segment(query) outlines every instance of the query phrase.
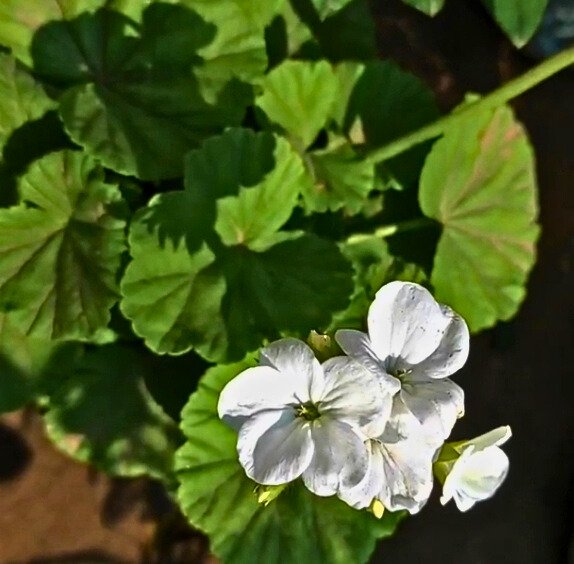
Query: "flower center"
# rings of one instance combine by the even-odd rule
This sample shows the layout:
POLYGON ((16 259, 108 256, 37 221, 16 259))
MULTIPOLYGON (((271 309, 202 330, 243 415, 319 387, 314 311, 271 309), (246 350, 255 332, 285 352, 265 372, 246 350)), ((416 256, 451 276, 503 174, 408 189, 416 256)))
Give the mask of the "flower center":
POLYGON ((392 375, 398 379, 402 381, 406 375, 412 373, 412 369, 396 369, 393 373, 392 375))
POLYGON ((308 401, 295 407, 295 410, 297 417, 301 417, 308 421, 312 421, 317 419, 320 417, 319 404, 315 404, 310 401, 308 401))

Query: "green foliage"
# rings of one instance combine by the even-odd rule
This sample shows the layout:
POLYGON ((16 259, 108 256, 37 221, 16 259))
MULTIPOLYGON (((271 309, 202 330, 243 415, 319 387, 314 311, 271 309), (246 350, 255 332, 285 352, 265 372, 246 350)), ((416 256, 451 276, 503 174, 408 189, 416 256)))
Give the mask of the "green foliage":
POLYGON ((91 158, 76 152, 65 151, 51 154, 34 163, 22 178, 19 187, 21 203, 13 208, 0 210, 0 306, 3 311, 10 312, 12 322, 26 334, 49 338, 91 340, 96 342, 109 339, 109 310, 117 299, 116 278, 124 243, 124 221, 118 217, 116 209, 121 197, 117 188, 104 182, 102 172, 91 158))
POLYGON ((406 4, 410 5, 423 12, 430 16, 434 16, 443 8, 445 0, 403 0, 406 4))
MULTIPOLYGON (((291 485, 266 507, 260 505, 237 459, 236 434, 217 419, 216 405, 221 387, 252 361, 242 361, 265 343, 285 336, 308 337, 322 358, 341 353, 331 337, 336 328, 363 328, 370 303, 381 286, 396 279, 428 284, 438 298, 462 314, 475 332, 514 315, 525 294, 525 283, 535 257, 537 203, 532 154, 525 133, 505 107, 485 112, 474 109, 435 134, 445 134, 436 144, 407 142, 389 158, 379 157, 393 142, 439 118, 432 91, 393 62, 376 60, 375 27, 368 0, 3 0, 0 4, 0 304, 0 414, 33 403, 42 407, 49 437, 64 453, 116 476, 150 475, 174 486, 174 453, 183 440, 174 423, 189 394, 195 391, 181 415, 186 442, 178 451, 179 503, 192 524, 209 534, 214 552, 228 562, 252 562, 254 553, 263 562, 365 562, 378 539, 392 534, 402 515, 388 513, 380 521, 333 498, 316 498, 299 484, 291 485), (422 224, 421 211, 442 229, 438 245, 430 231, 393 235, 422 224)), ((490 2, 486 4, 517 45, 533 33, 546 2, 490 2)), ((431 15, 442 7, 442 0, 407 1, 431 15)))
POLYGON ((521 47, 525 45, 534 34, 541 22, 543 15, 549 0, 482 0, 496 21, 517 47, 521 47))
POLYGON ((443 223, 443 232, 437 248, 431 280, 438 300, 448 304, 465 318, 471 330, 476 331, 494 325, 498 319, 507 320, 515 314, 525 295, 525 282, 535 259, 535 245, 539 232, 536 222, 538 213, 533 154, 524 130, 514 119, 509 108, 500 108, 493 113, 489 112, 471 116, 446 131, 445 137, 436 143, 427 160, 421 177, 420 202, 423 213, 443 223))
POLYGON ((106 345, 94 351, 86 352, 71 369, 65 380, 49 398, 48 409, 45 415, 47 435, 59 449, 81 462, 88 462, 113 475, 124 476, 136 476, 144 474, 169 480, 172 472, 172 457, 180 438, 176 426, 155 402, 146 389, 143 377, 146 369, 141 356, 128 348, 115 345, 106 345))
POLYGON ((324 327, 329 323, 332 313, 346 306, 351 286, 351 270, 334 243, 304 233, 278 231, 290 216, 299 193, 308 181, 301 161, 285 140, 268 133, 255 134, 247 130, 235 129, 208 141, 200 150, 190 153, 186 162, 186 191, 159 195, 132 223, 129 243, 133 259, 122 281, 122 312, 134 322, 134 329, 155 352, 178 354, 194 348, 207 359, 220 362, 235 360, 258 347, 264 338, 275 338, 282 331, 306 334, 310 327, 324 327), (329 280, 329 292, 321 291, 325 280, 329 280))
POLYGON ((184 512, 192 524, 209 535, 212 543, 211 548, 224 562, 241 564, 252 562, 254 553, 262 561, 271 563, 326 562, 335 564, 367 561, 377 539, 391 535, 402 517, 400 513, 388 513, 379 521, 366 511, 357 512, 335 498, 320 498, 312 495, 298 483, 290 486, 267 506, 257 503, 257 497, 254 491, 256 484, 247 478, 237 459, 236 446, 237 434, 218 419, 217 404, 219 393, 225 384, 239 372, 251 364, 247 360, 233 365, 221 366, 209 370, 204 377, 197 392, 191 397, 182 414, 182 429, 188 441, 176 454, 176 470, 179 481, 178 500, 184 512))

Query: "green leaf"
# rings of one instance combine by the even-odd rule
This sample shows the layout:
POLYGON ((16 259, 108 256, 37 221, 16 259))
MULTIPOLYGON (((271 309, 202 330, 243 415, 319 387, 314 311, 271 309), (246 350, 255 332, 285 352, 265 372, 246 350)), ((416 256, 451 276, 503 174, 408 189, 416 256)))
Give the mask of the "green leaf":
POLYGON ((29 121, 35 120, 41 117, 49 110, 55 108, 55 103, 47 96, 43 90, 28 73, 18 67, 14 58, 4 53, 0 53, 0 152, 2 151, 7 140, 14 131, 29 121))
POLYGON ((343 311, 336 314, 328 332, 333 332, 338 329, 365 329, 368 310, 378 290, 387 283, 397 280, 426 284, 427 280, 426 274, 422 268, 416 264, 407 262, 391 254, 385 241, 375 236, 371 236, 357 242, 351 242, 341 245, 342 252, 352 263, 354 270, 354 291, 349 306, 343 311))
MULTIPOLYGON (((52 21, 36 32, 32 49, 36 72, 47 81, 66 88, 60 100, 60 112, 67 130, 73 140, 114 170, 149 180, 176 177, 183 173, 183 155, 206 138, 243 119, 245 108, 252 99, 252 88, 238 79, 262 75, 265 66, 265 50, 263 29, 238 27, 238 32, 243 34, 243 42, 229 44, 221 38, 221 30, 185 6, 155 3, 144 9, 141 25, 120 13, 109 10, 100 10, 94 14, 84 13, 71 21, 52 21), (260 45, 257 49, 251 38, 256 38, 260 45)), ((230 3, 219 0, 211 8, 230 3)))
POLYGON ((116 187, 104 183, 102 170, 88 157, 76 152, 65 151, 51 154, 35 162, 21 179, 19 189, 21 205, 0 210, 0 309, 11 312, 11 320, 24 334, 47 338, 91 340, 99 341, 109 338, 107 325, 110 318, 109 310, 116 300, 116 277, 124 244, 124 221, 118 218, 115 210, 121 198, 116 187))
POLYGON ((302 150, 312 144, 320 131, 324 128, 331 113, 331 108, 336 100, 338 81, 330 65, 325 61, 314 62, 294 61, 286 61, 269 73, 262 82, 263 94, 257 98, 257 104, 266 114, 272 122, 279 124, 302 150))
POLYGON ((473 114, 448 130, 443 138, 436 143, 428 158, 422 173, 419 197, 421 208, 426 215, 439 221, 444 227, 436 252, 431 279, 437 300, 448 304, 465 318, 471 330, 476 331, 492 326, 499 320, 508 320, 515 314, 525 295, 525 282, 535 260, 535 245, 539 232, 536 222, 538 212, 533 153, 524 130, 514 119, 510 109, 503 107, 492 113, 473 114))
POLYGON ((63 19, 70 19, 85 11, 92 11, 102 6, 106 0, 55 0, 3 0, 0 4, 0 44, 9 47, 15 56, 28 66, 32 67, 32 60, 30 49, 34 34, 39 28, 49 21, 63 19))
POLYGON ((323 19, 337 12, 342 9, 353 0, 311 0, 320 18, 323 19))
MULTIPOLYGON (((394 63, 387 61, 377 61, 365 65, 365 70, 357 82, 350 98, 345 121, 345 129, 350 132, 353 127, 361 127, 367 149, 373 149, 384 145, 431 122, 439 115, 432 92, 417 78, 403 71, 394 63)), ((398 178, 400 184, 412 184, 416 181, 428 150, 427 145, 413 149, 384 163, 384 169, 398 178)))
POLYGON ((202 379, 199 388, 182 412, 182 429, 188 441, 176 454, 176 470, 181 484, 178 493, 179 504, 192 525, 209 534, 213 552, 228 564, 246 564, 252 562, 255 554, 260 562, 283 564, 306 562, 355 563, 367 562, 377 540, 392 534, 402 515, 388 513, 379 521, 366 511, 357 511, 335 498, 321 498, 313 495, 298 483, 291 485, 275 500, 266 507, 257 503, 254 491, 256 484, 247 478, 239 463, 236 449, 237 435, 217 418, 217 403, 220 391, 229 380, 250 364, 245 361, 232 365, 211 368, 202 379))
POLYGON ((131 262, 122 281, 122 311, 133 323, 134 329, 155 352, 178 354, 194 348, 207 359, 217 361, 238 359, 259 346, 264 338, 275 338, 283 331, 307 332, 312 328, 327 325, 334 311, 344 308, 350 291, 350 270, 335 244, 312 236, 278 231, 290 216, 300 192, 309 180, 299 157, 286 141, 267 132, 257 133, 241 129, 232 129, 219 137, 208 140, 201 149, 190 153, 186 163, 186 191, 159 195, 132 222, 130 234, 131 262), (323 291, 324 280, 329 280, 330 292, 323 291))
POLYGON ((483 0, 483 2, 497 22, 518 48, 523 47, 530 39, 534 34, 541 22, 549 0, 483 0))
POLYGON ((348 213, 356 213, 361 210, 368 195, 375 185, 375 166, 365 159, 361 159, 346 140, 339 139, 330 144, 327 149, 323 150, 310 152, 308 156, 315 180, 313 184, 309 183, 303 192, 304 206, 308 212, 313 211, 323 212, 328 210, 335 211, 344 207, 348 213))
POLYGON ((434 16, 443 8, 445 0, 402 0, 407 4, 421 11, 430 16, 434 16))
POLYGON ((115 345, 108 345, 86 353, 63 384, 51 395, 45 417, 47 434, 59 449, 79 461, 89 463, 113 475, 126 476, 148 475, 162 479, 170 479, 173 467, 173 454, 180 440, 177 428, 173 422, 152 399, 145 386, 143 378, 146 366, 138 354, 130 349, 115 345))

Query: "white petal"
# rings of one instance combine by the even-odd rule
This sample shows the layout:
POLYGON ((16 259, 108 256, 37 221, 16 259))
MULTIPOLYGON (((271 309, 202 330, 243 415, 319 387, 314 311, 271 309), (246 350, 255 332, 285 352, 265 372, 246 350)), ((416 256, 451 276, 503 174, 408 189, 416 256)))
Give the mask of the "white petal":
POLYGON ((406 406, 428 431, 441 439, 445 439, 449 436, 456 421, 464 412, 464 392, 460 387, 449 379, 445 378, 441 380, 430 380, 411 383, 405 381, 399 396, 406 406))
POLYGON ((442 312, 449 320, 447 327, 437 348, 430 356, 411 368, 412 372, 409 376, 412 379, 421 378, 443 378, 452 375, 464 365, 468 357, 469 351, 469 331, 465 321, 458 315, 449 308, 445 306, 441 306, 442 312))
POLYGON ((392 395, 398 392, 400 388, 400 381, 386 372, 385 367, 384 358, 379 358, 373 348, 368 335, 362 332, 354 330, 340 330, 335 333, 335 338, 341 348, 347 355, 356 360, 374 374, 378 376, 384 389, 388 394, 392 395))
POLYGON ((480 451, 492 446, 499 446, 503 444, 512 437, 512 432, 510 426, 501 426, 469 441, 465 444, 474 446, 474 451, 480 451))
POLYGON ((498 447, 491 447, 476 453, 471 446, 462 453, 460 457, 454 464, 445 481, 441 501, 443 505, 453 498, 460 511, 467 511, 478 501, 490 498, 497 490, 503 482, 507 475, 509 466, 508 456, 498 447))
POLYGON ((383 286, 377 293, 374 301, 370 307, 368 317, 369 336, 374 350, 379 358, 389 358, 388 370, 415 365, 431 355, 437 348, 449 323, 449 317, 445 315, 428 290, 417 284, 396 281, 383 286), (398 358, 400 366, 392 366, 398 358))
POLYGON ((311 387, 322 389, 323 381, 323 373, 319 362, 310 347, 300 340, 292 338, 285 338, 276 341, 267 346, 260 351, 260 364, 271 366, 283 373, 291 376, 294 388, 300 397, 302 403, 311 399, 311 387))
POLYGON ((313 446, 308 422, 296 417, 294 411, 290 409, 261 413, 249 419, 240 429, 237 447, 241 464, 249 477, 258 483, 266 485, 275 485, 287 483, 299 477, 308 466, 313 456, 313 446))
POLYGON ((218 404, 218 413, 220 418, 238 431, 246 419, 257 413, 268 410, 282 409, 286 406, 300 403, 297 398, 302 393, 298 388, 298 382, 291 374, 280 372, 269 366, 259 366, 246 369, 228 383, 221 392, 218 404))
POLYGON ((383 486, 377 496, 386 508, 392 511, 404 509, 413 514, 419 512, 429 498, 433 486, 432 467, 432 462, 434 450, 414 439, 408 439, 396 443, 380 444, 381 457, 384 475, 383 486))
POLYGON ((383 393, 378 378, 363 366, 351 358, 342 356, 332 358, 323 363, 325 386, 324 394, 318 400, 320 404, 320 411, 330 417, 361 428, 368 425, 371 430, 377 436, 383 431, 390 414, 392 399, 390 395, 383 393))
POLYGON ((384 470, 381 456, 381 452, 377 442, 369 440, 366 443, 368 457, 367 468, 364 478, 355 486, 350 488, 342 487, 338 493, 338 497, 351 506, 357 509, 362 509, 370 506, 374 498, 378 495, 382 488, 384 477, 384 470))
POLYGON ((367 450, 363 442, 350 426, 343 422, 323 416, 311 424, 311 431, 314 448, 313 457, 308 467, 303 474, 303 481, 309 490, 319 496, 328 496, 336 494, 340 488, 349 488, 359 483, 363 478, 367 470, 368 462, 367 450))

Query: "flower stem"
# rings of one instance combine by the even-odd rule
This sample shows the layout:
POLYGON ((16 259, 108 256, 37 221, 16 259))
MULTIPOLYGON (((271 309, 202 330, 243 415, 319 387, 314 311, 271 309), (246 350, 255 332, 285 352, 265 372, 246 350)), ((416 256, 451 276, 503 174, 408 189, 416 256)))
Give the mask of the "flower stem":
POLYGON ((415 219, 403 221, 398 223, 381 226, 371 233, 359 233, 351 235, 347 240, 347 244, 357 244, 373 237, 380 238, 386 238, 399 233, 429 227, 438 223, 434 220, 426 217, 420 217, 415 219))
POLYGON ((510 81, 491 93, 475 101, 471 102, 450 114, 418 130, 404 136, 384 146, 367 153, 366 158, 373 163, 382 162, 408 150, 414 146, 442 135, 446 129, 462 119, 466 119, 470 114, 493 109, 502 105, 574 63, 574 47, 565 50, 550 58, 518 77, 510 81))

